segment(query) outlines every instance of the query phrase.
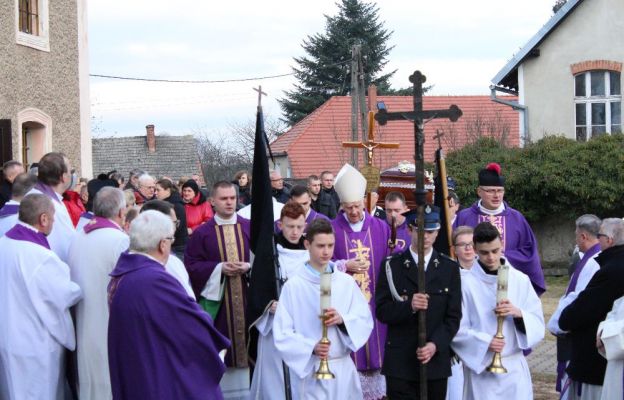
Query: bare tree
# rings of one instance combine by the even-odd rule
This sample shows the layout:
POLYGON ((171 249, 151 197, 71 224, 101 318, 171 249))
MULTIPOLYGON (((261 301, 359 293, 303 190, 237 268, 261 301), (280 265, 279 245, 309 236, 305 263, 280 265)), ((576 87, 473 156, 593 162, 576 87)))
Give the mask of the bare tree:
POLYGON ((230 181, 237 171, 245 169, 250 170, 252 165, 241 158, 235 147, 227 140, 227 135, 220 133, 215 133, 211 134, 203 130, 195 130, 193 133, 196 139, 198 152, 202 170, 207 187, 211 187, 215 183, 221 180, 225 180, 230 181))
POLYGON ((505 146, 510 145, 511 125, 503 116, 501 112, 497 111, 490 113, 486 113, 478 112, 468 117, 463 117, 459 123, 453 123, 447 122, 443 124, 440 130, 444 133, 443 140, 446 146, 449 151, 457 150, 468 144, 473 143, 483 137, 489 137, 493 138, 505 146))
MULTIPOLYGON (((245 162, 251 165, 253 162, 253 155, 255 140, 256 123, 255 119, 250 119, 244 122, 235 122, 229 123, 227 127, 228 133, 233 139, 233 142, 236 147, 236 151, 240 157, 242 157, 245 162)), ((269 116, 265 116, 264 121, 264 128, 270 143, 279 137, 286 130, 287 126, 282 120, 273 118, 269 116)))

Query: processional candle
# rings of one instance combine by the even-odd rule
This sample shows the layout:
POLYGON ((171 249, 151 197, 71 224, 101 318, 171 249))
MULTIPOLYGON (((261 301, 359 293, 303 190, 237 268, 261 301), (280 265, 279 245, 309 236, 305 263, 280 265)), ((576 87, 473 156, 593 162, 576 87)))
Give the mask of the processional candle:
POLYGON ((320 289, 321 295, 320 300, 321 316, 331 305, 331 278, 332 274, 326 272, 321 274, 320 285, 320 289))

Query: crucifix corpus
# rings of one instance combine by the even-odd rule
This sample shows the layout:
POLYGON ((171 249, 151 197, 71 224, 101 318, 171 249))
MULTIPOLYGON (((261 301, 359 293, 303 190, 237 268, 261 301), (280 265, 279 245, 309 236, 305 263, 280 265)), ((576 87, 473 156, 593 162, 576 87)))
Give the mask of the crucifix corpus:
MULTIPOLYGON (((426 81, 426 77, 419 71, 415 71, 408 79, 413 85, 413 111, 407 111, 389 112, 385 109, 379 110, 375 117, 380 125, 385 125, 388 121, 401 120, 413 121, 415 141, 415 198, 417 206, 418 234, 418 292, 425 294, 424 235, 424 211, 426 200, 426 192, 424 186, 425 177, 424 164, 424 127, 425 121, 441 118, 448 119, 452 122, 456 122, 462 115, 462 111, 455 105, 451 105, 447 110, 423 110, 423 90, 422 86, 426 81)), ((426 343, 426 313, 418 311, 418 348, 424 347, 426 343)), ((420 364, 420 399, 427 400, 427 372, 425 364, 420 364)))
POLYGON ((374 149, 395 149, 399 147, 400 143, 395 143, 379 142, 375 141, 374 125, 375 121, 375 114, 373 111, 369 111, 368 116, 368 136, 366 141, 360 142, 352 142, 350 141, 342 142, 342 146, 346 148, 361 148, 366 149, 366 165, 361 168, 360 171, 367 181, 366 194, 366 208, 370 213, 373 206, 372 202, 371 192, 379 186, 380 180, 380 169, 374 166, 373 165, 374 149))

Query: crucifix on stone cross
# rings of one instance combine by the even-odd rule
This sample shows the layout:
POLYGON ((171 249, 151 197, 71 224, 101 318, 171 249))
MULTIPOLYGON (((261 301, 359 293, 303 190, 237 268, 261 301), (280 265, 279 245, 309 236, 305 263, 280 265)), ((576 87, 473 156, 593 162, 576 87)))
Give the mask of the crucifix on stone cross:
MULTIPOLYGON (((407 111, 389 112, 384 109, 380 110, 375 117, 380 125, 385 125, 388 121, 399 120, 406 120, 413 121, 415 142, 415 179, 416 185, 415 198, 418 209, 418 292, 425 294, 424 237, 424 218, 426 198, 426 192, 424 186, 425 177, 424 168, 424 126, 425 120, 443 118, 456 122, 462 115, 462 111, 455 105, 451 105, 447 110, 423 110, 423 90, 422 85, 426 82, 426 78, 420 71, 416 71, 408 78, 413 85, 413 111, 407 111)), ((426 314, 421 312, 418 316, 418 348, 426 345, 426 314)), ((420 399, 427 400, 427 375, 426 364, 420 364, 420 371, 419 383, 420 399)))
POLYGON ((262 96, 267 96, 267 93, 262 91, 262 87, 260 84, 258 88, 251 88, 255 91, 258 92, 258 108, 261 108, 261 104, 262 96))

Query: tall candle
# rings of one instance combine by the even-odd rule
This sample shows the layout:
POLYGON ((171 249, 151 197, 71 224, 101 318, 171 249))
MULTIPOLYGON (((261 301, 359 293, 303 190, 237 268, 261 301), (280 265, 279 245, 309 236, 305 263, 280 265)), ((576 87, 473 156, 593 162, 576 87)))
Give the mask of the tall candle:
POLYGON ((322 273, 320 281, 320 290, 321 294, 320 298, 321 314, 323 314, 326 309, 330 308, 331 304, 331 279, 332 273, 322 273))
POLYGON ((504 300, 508 299, 508 275, 509 267, 503 263, 498 269, 497 278, 497 295, 496 300, 497 304, 504 300))

